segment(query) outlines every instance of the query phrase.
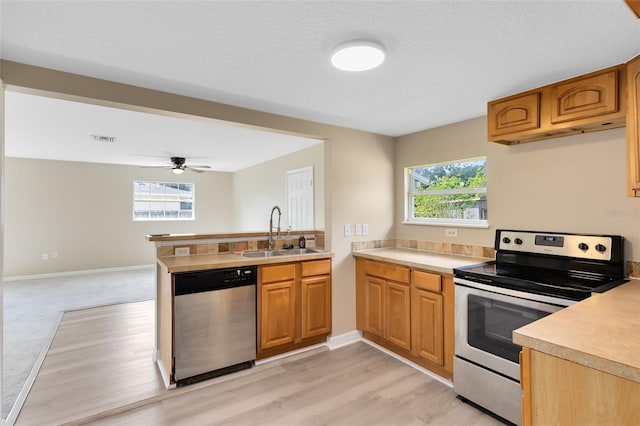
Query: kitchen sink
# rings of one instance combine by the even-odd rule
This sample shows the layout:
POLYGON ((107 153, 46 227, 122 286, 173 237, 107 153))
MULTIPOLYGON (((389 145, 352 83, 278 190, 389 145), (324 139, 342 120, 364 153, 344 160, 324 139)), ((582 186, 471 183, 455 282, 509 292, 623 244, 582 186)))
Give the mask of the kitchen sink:
POLYGON ((252 258, 261 258, 277 256, 283 256, 281 255, 283 254, 278 251, 270 250, 254 250, 250 251, 244 251, 241 255, 245 257, 252 258))
POLYGON ((292 249, 268 250, 258 250, 244 251, 240 256, 251 258, 263 258, 277 256, 286 256, 299 255, 321 253, 325 253, 325 251, 312 248, 296 248, 292 249))
POLYGON ((277 250, 277 252, 283 255, 294 255, 307 254, 324 253, 324 251, 311 248, 295 248, 291 249, 285 249, 277 250))

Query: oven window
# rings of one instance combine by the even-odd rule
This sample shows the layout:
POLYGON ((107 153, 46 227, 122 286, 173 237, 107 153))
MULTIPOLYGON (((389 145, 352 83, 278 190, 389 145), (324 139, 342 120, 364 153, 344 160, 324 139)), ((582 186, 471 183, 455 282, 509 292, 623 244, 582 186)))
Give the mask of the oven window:
POLYGON ((513 362, 518 363, 521 346, 512 343, 512 331, 517 329, 550 314, 550 313, 474 295, 468 295, 468 341, 469 345, 513 362))

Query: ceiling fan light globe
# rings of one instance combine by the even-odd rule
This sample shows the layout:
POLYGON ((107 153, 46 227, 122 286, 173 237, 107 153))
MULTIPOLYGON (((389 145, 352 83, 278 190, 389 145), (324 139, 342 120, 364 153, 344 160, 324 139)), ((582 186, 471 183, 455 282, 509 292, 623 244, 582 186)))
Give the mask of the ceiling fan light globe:
POLYGON ((173 167, 172 170, 174 174, 179 175, 183 173, 184 171, 184 169, 179 167, 173 167))

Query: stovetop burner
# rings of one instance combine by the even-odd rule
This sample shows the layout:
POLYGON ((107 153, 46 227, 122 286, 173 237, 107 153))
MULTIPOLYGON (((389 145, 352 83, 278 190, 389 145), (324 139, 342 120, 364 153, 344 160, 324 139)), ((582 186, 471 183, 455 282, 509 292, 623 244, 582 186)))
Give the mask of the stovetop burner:
POLYGON ((525 231, 497 230, 495 247, 497 251, 496 261, 454 269, 455 276, 499 287, 564 298, 571 300, 581 300, 590 297, 592 293, 600 293, 624 283, 623 250, 623 239, 619 236, 602 236, 550 233, 544 233, 525 231))

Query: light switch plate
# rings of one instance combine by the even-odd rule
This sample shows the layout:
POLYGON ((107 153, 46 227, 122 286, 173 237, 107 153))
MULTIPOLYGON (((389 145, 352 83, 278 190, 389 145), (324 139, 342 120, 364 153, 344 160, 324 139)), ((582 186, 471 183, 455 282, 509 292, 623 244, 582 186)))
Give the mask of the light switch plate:
POLYGON ((362 234, 362 224, 355 224, 355 235, 357 236, 361 236, 362 234))
POLYGON ((350 224, 345 224, 344 227, 344 236, 346 237, 351 236, 351 229, 350 224))
POLYGON ((362 234, 363 236, 367 236, 369 233, 369 231, 368 224, 363 224, 362 227, 362 234))

